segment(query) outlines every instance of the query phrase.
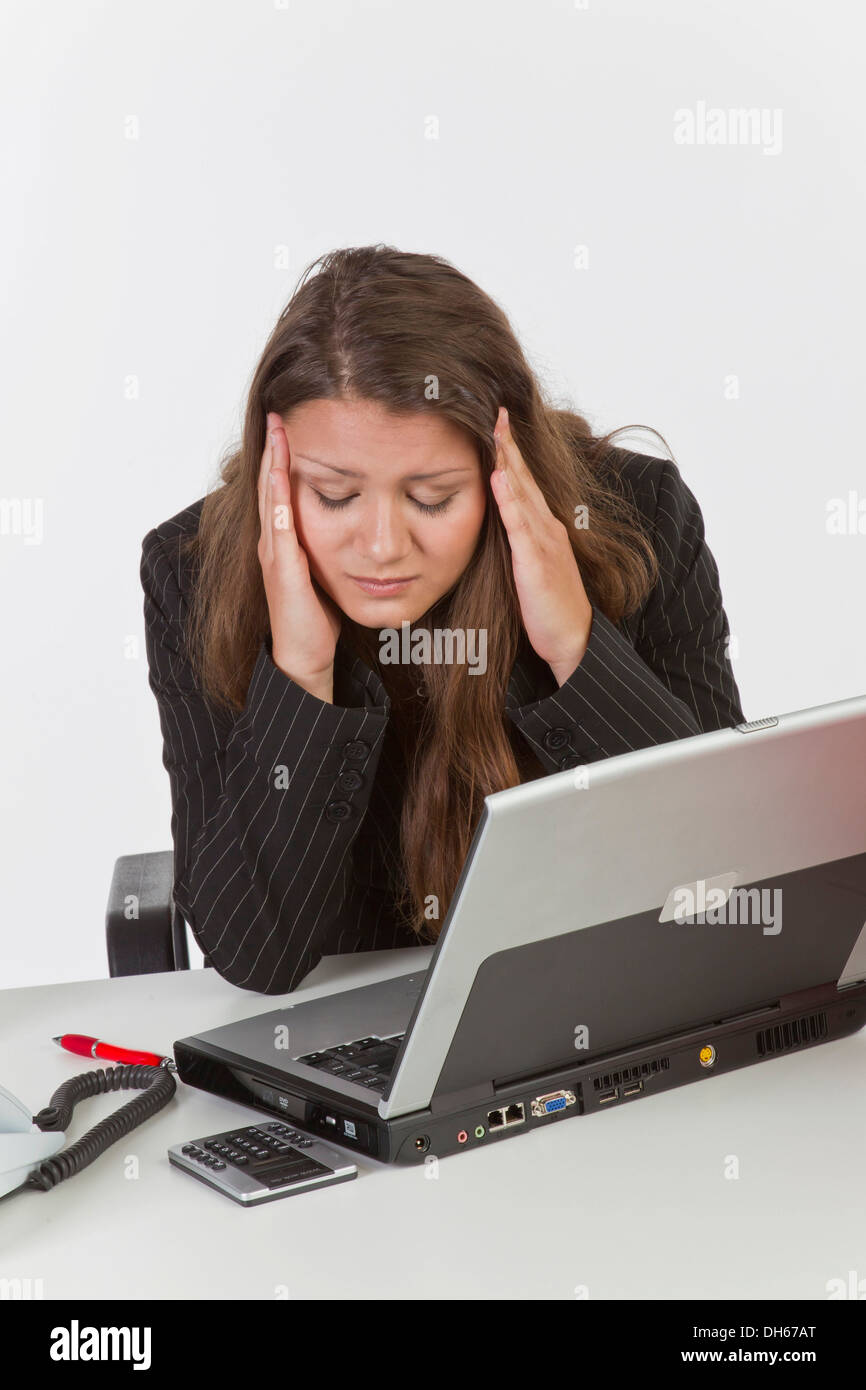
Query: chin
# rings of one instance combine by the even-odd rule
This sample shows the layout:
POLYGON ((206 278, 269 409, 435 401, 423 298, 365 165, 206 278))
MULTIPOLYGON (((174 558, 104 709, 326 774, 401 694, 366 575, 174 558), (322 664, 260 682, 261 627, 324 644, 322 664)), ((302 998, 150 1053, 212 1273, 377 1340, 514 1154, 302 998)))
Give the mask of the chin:
POLYGON ((414 605, 409 609, 401 601, 399 595, 389 598, 377 598, 369 597, 361 602, 353 601, 351 606, 343 605, 343 610, 350 618, 361 626, 376 630, 387 627, 399 629, 402 622, 415 622, 426 609, 414 605))

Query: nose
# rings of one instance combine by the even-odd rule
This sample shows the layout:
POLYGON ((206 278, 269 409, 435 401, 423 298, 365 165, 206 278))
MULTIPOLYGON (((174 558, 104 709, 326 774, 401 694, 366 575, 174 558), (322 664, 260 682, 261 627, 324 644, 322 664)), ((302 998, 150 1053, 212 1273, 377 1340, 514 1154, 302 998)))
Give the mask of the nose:
POLYGON ((400 505, 393 498, 383 497, 378 499, 370 499, 366 504, 362 504, 356 547, 361 555, 383 569, 392 566, 406 557, 412 550, 412 537, 400 505))

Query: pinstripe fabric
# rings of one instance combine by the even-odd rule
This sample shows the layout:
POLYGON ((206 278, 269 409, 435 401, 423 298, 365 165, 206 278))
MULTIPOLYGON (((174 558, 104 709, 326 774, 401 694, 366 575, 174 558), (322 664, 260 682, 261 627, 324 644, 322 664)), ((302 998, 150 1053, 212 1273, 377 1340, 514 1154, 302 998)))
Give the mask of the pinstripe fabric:
MULTIPOLYGON (((390 701, 378 676, 337 643, 334 704, 328 704, 307 693, 273 664, 267 639, 260 648, 243 710, 236 715, 216 710, 200 694, 186 656, 183 632, 192 582, 188 559, 179 552, 178 539, 197 529, 203 498, 149 532, 142 543, 141 571, 150 687, 156 695, 171 793, 176 902, 207 959, 222 976, 239 987, 267 994, 289 993, 325 954, 425 944, 396 922, 391 907, 402 873, 398 852, 400 812, 406 773, 397 738, 389 731, 390 701)), ((543 775, 634 749, 738 723, 745 718, 726 650, 728 628, 715 561, 706 544, 701 510, 674 463, 615 448, 610 457, 617 477, 649 521, 662 576, 639 613, 615 625, 595 606, 589 644, 580 665, 562 687, 524 639, 508 687, 504 713, 540 763, 543 775)))

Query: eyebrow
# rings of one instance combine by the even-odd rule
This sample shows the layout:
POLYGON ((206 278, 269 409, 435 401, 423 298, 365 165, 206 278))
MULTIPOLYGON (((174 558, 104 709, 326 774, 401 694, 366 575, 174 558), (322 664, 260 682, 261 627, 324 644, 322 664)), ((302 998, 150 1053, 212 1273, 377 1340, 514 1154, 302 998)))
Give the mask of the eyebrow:
MULTIPOLYGON (((414 481, 434 478, 455 473, 462 473, 472 471, 468 465, 461 467, 453 467, 426 473, 414 473, 406 476, 400 481, 414 481)), ((357 478, 364 478, 364 474, 355 470, 343 468, 305 455, 297 454, 295 457, 331 470, 346 477, 357 478)))

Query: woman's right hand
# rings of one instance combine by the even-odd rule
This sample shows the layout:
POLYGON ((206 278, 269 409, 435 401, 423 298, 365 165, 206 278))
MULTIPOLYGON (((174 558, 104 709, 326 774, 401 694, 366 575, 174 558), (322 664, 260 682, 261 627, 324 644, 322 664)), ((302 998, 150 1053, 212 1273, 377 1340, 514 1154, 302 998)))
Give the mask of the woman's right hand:
POLYGON ((333 701, 333 669, 337 640, 341 632, 342 615, 332 600, 313 584, 307 557, 295 531, 289 484, 290 457, 287 437, 279 413, 268 412, 267 435, 259 472, 258 493, 261 530, 258 548, 270 618, 273 663, 298 684, 322 700, 333 701))

